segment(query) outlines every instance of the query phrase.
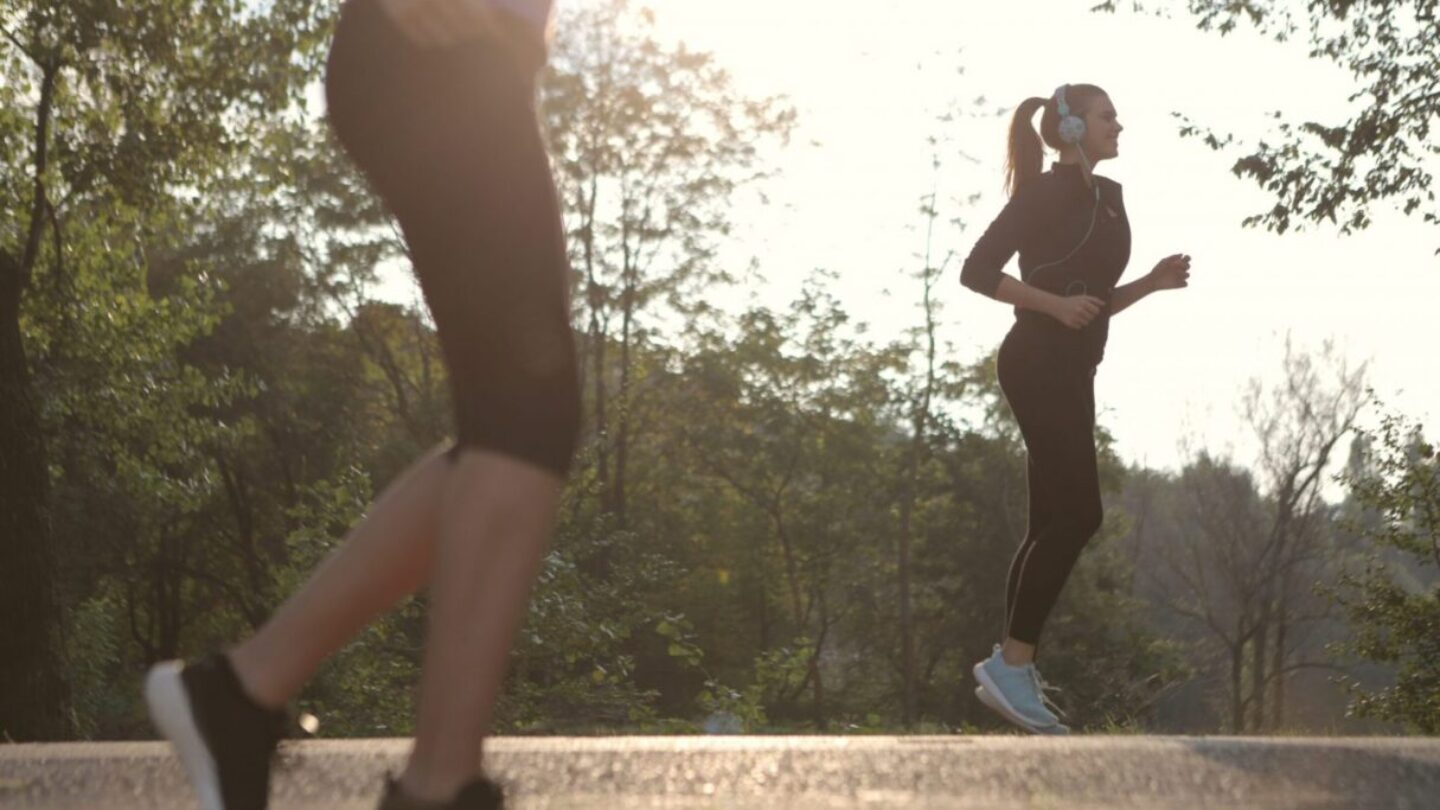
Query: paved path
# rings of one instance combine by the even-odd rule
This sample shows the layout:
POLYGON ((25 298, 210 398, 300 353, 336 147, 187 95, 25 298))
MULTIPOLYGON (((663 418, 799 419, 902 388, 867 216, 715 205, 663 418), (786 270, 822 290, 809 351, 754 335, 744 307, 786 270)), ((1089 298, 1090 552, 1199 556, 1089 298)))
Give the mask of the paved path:
MULTIPOLYGON (((490 743, 487 766, 513 790, 515 810, 577 810, 581 808, 681 810, 873 810, 877 808, 1098 810, 1224 808, 1360 810, 1437 810, 1440 806, 1440 739, 1390 738, 1347 739, 1102 736, 1062 739, 1005 737, 693 737, 505 738, 490 743)), ((156 743, 0 745, 0 808, 7 810, 130 810, 196 807, 177 765, 164 745, 156 743)), ((408 745, 402 740, 304 741, 286 749, 274 787, 273 810, 373 810, 383 771, 398 769, 408 745)))

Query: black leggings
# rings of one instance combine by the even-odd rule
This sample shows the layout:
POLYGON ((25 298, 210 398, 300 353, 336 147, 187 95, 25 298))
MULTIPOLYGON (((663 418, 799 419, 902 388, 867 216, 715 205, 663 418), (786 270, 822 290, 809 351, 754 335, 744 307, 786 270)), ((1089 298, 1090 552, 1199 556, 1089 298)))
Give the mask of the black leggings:
POLYGON ((1006 337, 999 351, 997 368, 1000 385, 1022 432, 1027 449, 1028 525, 1026 535, 1011 563, 1006 594, 1006 635, 1019 641, 1037 645, 1043 626, 1083 547, 1099 529, 1103 518, 1095 442, 1094 366, 1084 362, 1072 348, 1075 341, 1057 341, 1056 335, 1017 324, 1006 337))
POLYGON ((557 197, 540 133, 535 105, 535 71, 499 43, 485 42, 437 50, 421 50, 407 42, 375 0, 349 0, 343 7, 329 58, 326 87, 329 118, 338 138, 397 219, 436 328, 449 374, 457 432, 456 448, 489 449, 536 464, 562 476, 568 472, 576 441, 580 409, 574 344, 569 322, 567 254, 557 197))

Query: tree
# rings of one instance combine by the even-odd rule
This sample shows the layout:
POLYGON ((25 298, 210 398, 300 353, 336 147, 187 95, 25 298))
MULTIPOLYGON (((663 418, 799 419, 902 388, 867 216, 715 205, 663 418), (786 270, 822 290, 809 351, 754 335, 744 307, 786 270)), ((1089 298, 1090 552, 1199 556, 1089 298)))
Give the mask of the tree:
POLYGON ((1330 615, 1313 591, 1314 584, 1327 575, 1332 558, 1332 507, 1324 501, 1322 487, 1338 442, 1351 432, 1364 400, 1364 365, 1352 369, 1329 343, 1316 355, 1300 352, 1287 337, 1282 375, 1272 386, 1253 379, 1241 403, 1242 416, 1255 435, 1259 452, 1252 472, 1201 451, 1181 474, 1182 521, 1177 540, 1165 549, 1154 590, 1170 610, 1187 619, 1224 653, 1231 730, 1237 732, 1280 727, 1285 719, 1286 685, 1295 672, 1326 665, 1310 656, 1305 633, 1330 615))
MULTIPOLYGON (((916 707, 916 655, 912 608, 911 577, 911 547, 918 475, 923 452, 926 447, 926 432, 937 396, 937 347, 936 324, 939 306, 933 295, 935 283, 941 278, 954 253, 950 253, 937 265, 933 260, 933 227, 939 216, 937 194, 933 192, 922 203, 921 212, 926 222, 926 236, 922 267, 918 273, 922 288, 921 308, 924 314, 923 339, 924 371, 917 391, 909 398, 911 436, 904 463, 897 549, 898 596, 900 611, 901 662, 902 670, 902 722, 907 728, 914 722, 916 707)), ((937 159, 934 166, 938 172, 939 164, 937 159)))
POLYGON ((1327 591, 1344 610, 1356 632, 1352 639, 1337 646, 1341 652, 1397 667, 1394 685, 1372 690, 1353 678, 1348 681, 1353 714, 1401 723, 1424 734, 1440 734, 1440 573, 1440 455, 1424 435, 1420 425, 1393 414, 1385 414, 1378 429, 1361 431, 1360 463, 1343 477, 1364 518, 1353 523, 1369 551, 1362 570, 1347 570, 1337 586, 1327 591))
POLYGON ((1260 442, 1258 472, 1274 507, 1274 520, 1267 533, 1260 562, 1263 586, 1252 666, 1258 726, 1276 728, 1284 722, 1285 688, 1290 673, 1315 663, 1289 661, 1292 630, 1326 615, 1308 612, 1305 603, 1313 603, 1314 571, 1323 565, 1331 512, 1320 491, 1338 443, 1351 433, 1365 400, 1365 363, 1352 367, 1328 341, 1317 354, 1299 353, 1287 336, 1281 383, 1267 391, 1254 380, 1243 402, 1243 414, 1260 442), (1270 718, 1264 715, 1267 688, 1274 691, 1270 718))
POLYGON ((1261 541, 1271 514, 1249 471, 1202 453, 1185 465, 1178 482, 1181 504, 1176 512, 1181 526, 1177 538, 1160 549, 1161 563, 1149 572, 1157 580, 1152 589, 1164 607, 1191 622, 1208 648, 1217 651, 1224 670, 1230 730, 1236 734, 1251 727, 1253 696, 1246 691, 1247 652, 1257 631, 1262 574, 1259 564, 1261 541))
MULTIPOLYGON (((343 322, 331 276, 368 253, 359 244, 331 250, 375 204, 369 199, 334 201, 347 216, 326 218, 295 198, 314 197, 313 186, 341 188, 358 179, 343 161, 314 159, 331 146, 311 122, 269 121, 210 178, 205 198, 166 208, 148 224, 145 243, 132 244, 128 209, 76 212, 66 276, 43 273, 28 298, 25 328, 44 412, 57 502, 54 542, 62 562, 59 573, 76 659, 78 732, 87 737, 133 738, 149 731, 139 720, 132 676, 153 660, 207 651, 251 630, 345 532, 372 496, 371 482, 386 480, 444 433, 443 378, 430 380, 423 371, 434 357, 433 333, 418 313, 366 300, 343 322), (406 398, 395 395, 397 376, 405 382, 406 398)), ((421 630, 412 604, 369 630, 302 698, 336 731, 402 733, 408 725, 405 658, 386 658, 421 630)))
MULTIPOLYGON (((966 385, 957 364, 941 361, 938 330, 942 307, 935 290, 955 255, 952 249, 936 261, 935 226, 941 217, 938 187, 921 199, 919 211, 924 223, 924 245, 920 268, 911 275, 920 282, 922 325, 910 331, 913 342, 905 362, 910 379, 896 382, 901 388, 899 420, 909 425, 910 437, 901 455, 896 553, 897 597, 899 608, 902 722, 908 728, 916 721, 919 679, 912 588, 914 570, 912 562, 916 512, 921 493, 922 468, 936 447, 927 432, 948 427, 943 407, 961 399, 966 385)), ((932 135, 928 144, 937 151, 932 157, 932 170, 938 183, 942 163, 938 146, 952 145, 950 139, 932 135)), ((941 123, 953 122, 953 113, 940 116, 941 123)), ((958 217, 950 219, 950 225, 964 225, 958 217)))
MULTIPOLYGON (((1311 57, 1335 62, 1350 72, 1359 88, 1344 99, 1352 108, 1346 120, 1329 122, 1288 120, 1278 111, 1278 142, 1261 141, 1236 160, 1235 175, 1250 178, 1276 198, 1271 210, 1248 217, 1244 222, 1280 232, 1308 223, 1330 222, 1346 233, 1368 227, 1375 203, 1394 203, 1407 215, 1420 215, 1428 223, 1440 223, 1440 212, 1432 186, 1434 161, 1440 148, 1430 132, 1440 113, 1440 21, 1433 0, 1374 0, 1362 3, 1321 0, 1300 4, 1283 0, 1188 0, 1187 7, 1201 29, 1227 34, 1245 23, 1281 41, 1300 35, 1308 36, 1311 57)), ((1182 134, 1201 137, 1212 149, 1230 149, 1237 139, 1184 120, 1182 134)), ((1110 0, 1095 8, 1112 12, 1119 3, 1110 0)))
POLYGON ((633 10, 628 0, 608 0, 569 14, 563 21, 542 86, 542 112, 566 213, 581 313, 583 370, 588 379, 594 441, 593 470, 604 510, 625 526, 635 391, 634 362, 638 347, 652 336, 664 309, 690 321, 708 310, 702 290, 729 277, 714 262, 716 240, 729 230, 731 197, 743 184, 762 176, 762 148, 787 139, 795 113, 776 98, 748 99, 739 94, 710 55, 660 44, 654 37, 650 12, 633 10))
POLYGON ((49 505, 48 458, 21 328, 26 296, 42 271, 63 276, 79 250, 103 250, 104 244, 85 240, 86 212, 113 211, 112 222, 129 222, 131 241, 140 242, 151 217, 177 202, 167 192, 182 185, 201 190, 212 163, 237 143, 233 125, 250 113, 273 113, 296 99, 298 77, 313 63, 323 16, 314 0, 285 0, 254 16, 218 0, 152 0, 120 6, 104 0, 21 0, 0 10, 0 208, 13 227, 0 232, 0 459, 0 564, 13 583, 0 594, 0 612, 9 617, 0 634, 0 722, 14 738, 55 738, 66 731, 66 697, 57 637, 61 622, 49 505))
POLYGON ((691 416, 682 433, 700 473, 721 483, 760 515, 765 529, 758 555, 778 560, 784 620, 774 623, 787 634, 766 630, 791 649, 804 651, 804 677, 774 699, 766 712, 773 717, 786 717, 791 702, 806 688, 810 689, 809 717, 817 727, 826 727, 834 711, 827 694, 824 659, 848 614, 861 607, 842 597, 846 561, 868 559, 864 541, 885 536, 889 526, 888 493, 875 491, 873 471, 886 465, 885 453, 895 436, 883 412, 892 394, 881 373, 898 367, 898 352, 875 348, 858 335, 841 306, 825 290, 827 275, 815 275, 786 313, 753 308, 740 319, 740 333, 732 344, 715 335, 718 346, 695 357, 686 413, 691 416))

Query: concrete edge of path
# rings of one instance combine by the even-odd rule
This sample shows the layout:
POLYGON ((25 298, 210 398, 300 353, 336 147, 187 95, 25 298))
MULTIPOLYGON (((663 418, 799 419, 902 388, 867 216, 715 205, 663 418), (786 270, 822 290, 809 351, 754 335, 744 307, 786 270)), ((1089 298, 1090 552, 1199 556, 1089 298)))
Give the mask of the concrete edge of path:
MULTIPOLYGON (((820 737, 790 736, 690 737, 501 737, 489 742, 485 766, 512 789, 518 810, 566 810, 583 807, 772 809, 778 800, 789 810, 895 807, 930 808, 1192 808, 1209 807, 1434 810, 1440 791, 1440 738, 1287 738, 1080 736, 1062 739, 1009 736, 820 737)), ((117 810, 193 807, 185 781, 166 744, 154 742, 0 745, 0 806, 44 810, 105 806, 117 810)), ((382 772, 399 770, 410 745, 407 739, 308 740, 285 745, 275 778, 273 810, 347 810, 373 807, 382 772)))

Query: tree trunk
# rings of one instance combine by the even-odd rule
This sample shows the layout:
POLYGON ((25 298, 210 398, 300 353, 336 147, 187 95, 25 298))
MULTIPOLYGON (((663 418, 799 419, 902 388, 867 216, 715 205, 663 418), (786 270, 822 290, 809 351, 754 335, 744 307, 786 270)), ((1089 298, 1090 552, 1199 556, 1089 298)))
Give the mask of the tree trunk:
POLYGON ((1265 710, 1266 674, 1268 664, 1267 653, 1268 649, 1269 609, 1264 609, 1258 623, 1253 642, 1251 666, 1251 691, 1253 731, 1260 732, 1265 730, 1266 720, 1265 710))
POLYGON ((920 459, 924 446, 927 421, 935 386, 936 337, 935 309, 932 292, 939 269, 932 267, 931 256, 934 223, 938 215, 935 206, 936 197, 933 192, 925 209, 928 219, 922 279, 923 293, 922 305, 925 315, 926 357, 925 383, 912 414, 912 436, 903 474, 899 545, 897 556, 902 656, 902 722, 905 728, 911 728, 916 718, 917 688, 916 656, 912 590, 912 530, 914 506, 917 496, 920 459))
POLYGON ((810 661, 813 692, 813 706, 815 722, 818 730, 827 730, 828 723, 825 711, 825 693, 820 662, 829 627, 828 605, 824 595, 824 587, 822 583, 817 589, 816 597, 819 603, 821 632, 816 637, 815 648, 810 661))
POLYGON ((916 658, 912 590, 912 530, 914 506, 916 498, 919 459, 923 444, 933 377, 931 372, 920 402, 915 409, 911 444, 908 451, 903 481, 897 561, 899 586, 903 689, 902 722, 907 730, 914 724, 916 709, 916 658))
POLYGON ((764 575, 758 573, 756 577, 759 583, 757 590, 759 625, 759 650, 769 650, 771 643, 771 621, 768 606, 768 598, 766 593, 764 575))
POLYGON ((917 691, 916 656, 912 590, 912 536, 914 504, 916 497, 919 458, 923 443, 930 396, 930 383, 927 382, 926 390, 914 417, 912 442, 908 454, 902 496, 897 560, 899 587, 903 688, 902 723, 907 730, 913 725, 916 715, 917 691))
POLYGON ((45 64, 36 112, 34 196, 24 253, 20 258, 0 248, 0 569, 5 581, 0 590, 0 732, 17 741, 62 739, 68 735, 69 698, 61 637, 62 618, 57 589, 58 571, 49 512, 49 475, 46 449, 19 323, 21 300, 38 258, 44 219, 49 205, 44 186, 48 152, 48 134, 58 63, 45 64))
POLYGON ((1242 693, 1243 685, 1244 647, 1243 642, 1238 642, 1230 648, 1231 714, 1231 728, 1233 733, 1239 734, 1244 732, 1244 706, 1242 693))
POLYGON ((771 515, 777 538, 780 543, 785 566, 787 583, 791 598, 792 614, 797 633, 805 624, 805 613, 802 605, 798 567, 798 561, 783 520, 782 509, 777 496, 771 515))
POLYGON ((1283 728, 1284 719, 1285 685, 1286 678, 1285 671, 1286 642, 1288 618, 1286 601, 1282 595, 1277 615, 1275 646, 1273 654, 1271 671, 1275 680, 1275 685, 1272 706, 1272 716, 1270 728, 1275 731, 1283 728))
POLYGON ((49 485, 46 451, 19 326, 20 281, 19 264, 11 254, 0 252, 0 567, 5 583, 0 589, 0 713, 0 732, 18 741, 64 739, 67 696, 60 639, 61 619, 56 589, 57 573, 48 508, 49 485))
POLYGON ((606 370, 605 365, 606 361, 607 337, 592 320, 592 347, 593 400, 595 427, 597 477, 602 509, 608 512, 610 507, 609 460, 607 409, 608 392, 605 380, 606 370))
POLYGON ((897 564, 900 607, 900 622, 902 657, 902 725, 907 729, 912 727, 915 717, 916 691, 915 651, 911 589, 911 521, 913 509, 913 493, 907 491, 901 505, 901 522, 897 564))
POLYGON ((588 332, 593 388, 594 427, 596 453, 596 473, 602 511, 609 511, 609 464, 606 409, 608 397, 606 378, 607 321, 601 316, 603 289, 596 273, 594 222, 598 181, 592 176, 588 198, 582 191, 580 206, 584 219, 580 234, 585 268, 586 292, 585 298, 589 313, 588 332))
POLYGON ((620 528, 624 528, 626 524, 626 469, 627 465, 630 419, 630 378, 631 374, 634 304, 633 277, 627 272, 622 298, 622 313, 618 401, 620 409, 616 415, 617 422, 613 492, 611 507, 620 528))

